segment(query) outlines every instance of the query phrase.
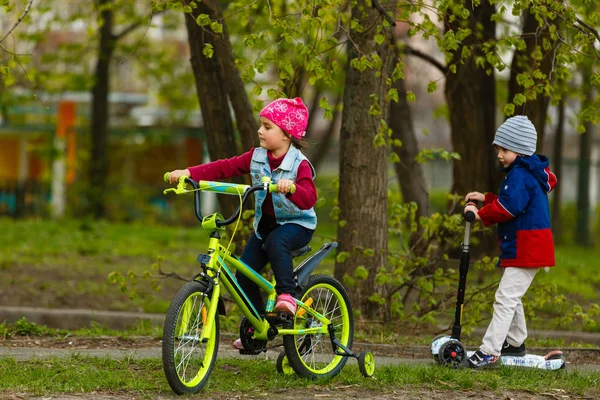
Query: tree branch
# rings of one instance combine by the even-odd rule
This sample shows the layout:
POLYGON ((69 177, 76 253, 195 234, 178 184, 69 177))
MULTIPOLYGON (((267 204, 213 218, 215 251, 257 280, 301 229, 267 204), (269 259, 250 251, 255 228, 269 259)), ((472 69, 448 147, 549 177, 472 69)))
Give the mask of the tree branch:
POLYGON ((396 24, 394 20, 388 13, 382 5, 380 1, 378 0, 372 0, 372 7, 376 9, 383 17, 385 19, 389 22, 391 26, 396 26, 396 24))
POLYGON ((448 68, 440 62, 430 55, 420 51, 406 44, 402 50, 403 54, 408 54, 422 59, 423 60, 428 62, 441 71, 445 76, 448 72, 448 68))
POLYGON ((576 21, 581 25, 587 29, 589 31, 596 37, 599 42, 600 40, 600 35, 597 30, 596 30, 591 26, 580 19, 576 17, 576 21))
POLYGON ((17 21, 5 35, 1 40, 0 38, 0 43, 2 43, 13 31, 21 22, 23 20, 30 10, 33 2, 33 0, 30 0, 25 9, 23 13, 19 18, 17 21))
MULTIPOLYGON (((140 21, 136 21, 125 28, 118 34, 114 35, 114 40, 118 40, 122 38, 139 27, 143 23, 140 21)), ((149 26, 153 18, 153 16, 158 15, 166 11, 164 10, 152 11, 149 17, 148 24, 149 26)))

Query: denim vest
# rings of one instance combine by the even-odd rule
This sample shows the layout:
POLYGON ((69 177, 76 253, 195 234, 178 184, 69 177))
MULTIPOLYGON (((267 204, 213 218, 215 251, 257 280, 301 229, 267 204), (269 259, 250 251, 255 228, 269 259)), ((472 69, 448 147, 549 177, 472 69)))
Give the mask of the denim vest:
MULTIPOLYGON (((306 160, 312 171, 313 179, 316 177, 315 170, 306 157, 296 148, 292 144, 279 167, 272 171, 268 159, 267 150, 260 147, 255 148, 250 165, 250 172, 253 185, 260 184, 262 176, 270 176, 272 183, 276 183, 281 179, 287 179, 295 181, 298 167, 302 161, 306 160)), ((271 193, 272 197, 275 216, 278 224, 294 223, 313 230, 316 228, 317 218, 314 209, 304 210, 299 209, 294 203, 287 198, 285 194, 277 193, 271 193)), ((262 213, 262 205, 267 195, 267 191, 259 191, 254 193, 255 199, 255 212, 253 228, 257 237, 261 238, 258 232, 258 228, 262 213)))

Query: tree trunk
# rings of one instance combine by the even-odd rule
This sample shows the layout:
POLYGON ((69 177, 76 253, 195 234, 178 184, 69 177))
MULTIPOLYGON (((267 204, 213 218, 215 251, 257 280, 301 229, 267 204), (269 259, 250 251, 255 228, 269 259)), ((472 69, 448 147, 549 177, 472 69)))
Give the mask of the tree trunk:
MULTIPOLYGON (((235 141, 235 133, 233 121, 231 117, 226 86, 232 88, 231 83, 225 83, 233 77, 226 74, 233 73, 228 67, 224 67, 230 59, 226 53, 226 49, 230 49, 229 42, 225 46, 226 27, 223 26, 224 35, 216 34, 210 31, 206 31, 196 23, 196 18, 201 14, 208 14, 211 19, 222 18, 219 8, 210 2, 200 2, 191 14, 185 14, 185 18, 191 55, 191 63, 204 126, 206 134, 206 143, 211 160, 215 160, 232 157, 241 154, 240 148, 235 141), (215 51, 211 59, 203 55, 203 50, 206 44, 211 44, 215 51)), ((226 216, 232 214, 239 205, 239 199, 229 196, 218 196, 219 203, 221 212, 226 216)), ((241 117, 246 113, 244 101, 237 99, 236 103, 241 117)), ((245 117, 243 125, 247 132, 242 134, 242 138, 249 137, 250 125, 245 117)), ((244 89, 235 96, 247 96, 244 89)), ((238 182, 244 182, 244 178, 232 179, 238 182)), ((253 129, 256 134, 256 125, 253 129)), ((250 149, 245 147, 244 152, 250 149)))
MULTIPOLYGON (((553 158, 551 162, 553 166, 552 169, 558 180, 562 179, 563 150, 565 113, 565 102, 563 98, 558 105, 558 120, 555 134, 553 158)), ((561 199, 562 189, 562 184, 559 182, 553 191, 552 220, 552 225, 553 235, 556 242, 561 242, 561 219, 560 212, 562 203, 561 199)))
POLYGON ((543 148, 548 107, 550 98, 542 93, 537 93, 534 98, 529 99, 533 94, 534 90, 543 88, 539 85, 545 85, 544 80, 551 75, 554 61, 556 42, 551 39, 548 28, 540 27, 535 17, 528 9, 523 11, 524 17, 522 36, 526 44, 526 48, 521 51, 515 50, 511 66, 511 73, 509 83, 509 92, 508 103, 513 102, 515 95, 522 93, 526 94, 527 99, 525 103, 515 107, 515 115, 527 115, 534 125, 537 132, 537 146, 539 150, 543 148), (525 72, 532 74, 537 68, 546 76, 542 80, 533 78, 536 83, 532 88, 526 89, 517 83, 517 76, 525 72), (551 43, 551 49, 540 49, 544 57, 540 60, 533 59, 532 55, 536 49, 540 47, 543 42, 551 43))
MULTIPOLYGON (((406 91, 405 82, 402 78, 393 83, 399 94, 399 102, 390 102, 389 126, 392 131, 392 140, 401 140, 402 144, 400 148, 392 146, 392 150, 400 157, 400 162, 394 164, 395 170, 402 194, 403 202, 407 203, 415 202, 418 207, 416 214, 417 224, 420 217, 429 215, 429 202, 427 185, 421 164, 415 159, 419 152, 418 144, 413 125, 411 110, 405 95, 406 91)), ((396 57, 400 57, 400 52, 396 49, 396 57)))
MULTIPOLYGON (((453 149, 461 156, 461 160, 454 160, 452 192, 463 195, 472 190, 483 191, 497 191, 500 180, 496 164, 496 155, 492 144, 496 127, 495 115, 496 109, 495 77, 493 71, 488 75, 485 70, 476 66, 475 57, 484 55, 478 48, 474 49, 472 56, 463 62, 459 62, 462 49, 462 45, 455 53, 451 64, 456 64, 456 74, 450 73, 446 80, 445 93, 449 110, 453 149)), ((496 23, 490 20, 496 8, 487 1, 482 1, 480 6, 475 7, 470 17, 469 26, 476 33, 478 24, 483 27, 482 40, 492 40, 495 36, 496 23)), ((469 45, 481 40, 472 35, 464 40, 464 45, 469 45)), ((458 30, 459 22, 450 23, 450 29, 458 30)), ((468 2, 468 9, 472 4, 468 2)))
MULTIPOLYGON (((460 62, 462 47, 494 39, 496 24, 491 18, 495 11, 495 6, 484 0, 472 10, 468 24, 471 30, 479 33, 470 35, 456 51, 450 65, 456 65, 456 73, 450 73, 446 79, 445 92, 450 118, 452 149, 460 155, 461 160, 453 160, 453 180, 451 192, 463 196, 471 191, 490 192, 497 192, 501 179, 497 166, 495 150, 492 145, 496 127, 496 98, 494 68, 488 67, 489 73, 475 64, 476 57, 485 57, 479 47, 474 48, 471 57, 460 62)), ((479 246, 472 246, 472 258, 476 259, 484 255, 493 255, 497 250, 497 240, 491 235, 482 235, 479 246)), ((457 21, 449 24, 449 29, 457 30, 461 24, 457 21)), ((467 2, 467 7, 471 10, 471 2, 467 2)), ((458 253, 451 256, 459 257, 458 253)))
MULTIPOLYGON (((253 112, 252 107, 239 71, 235 64, 235 57, 232 49, 227 27, 223 24, 223 34, 219 37, 215 37, 212 43, 214 47, 214 53, 213 58, 217 59, 224 80, 217 83, 223 85, 227 93, 233 109, 235 117, 235 122, 241 138, 241 147, 245 151, 258 145, 258 137, 257 133, 258 129, 257 118, 253 112)), ((207 13, 211 19, 216 19, 222 22, 222 12, 217 1, 211 0, 206 0, 201 3, 211 11, 207 13)))
MULTIPOLYGON (((577 205, 576 232, 575 236, 576 244, 587 247, 591 246, 590 235, 590 181, 591 151, 594 127, 592 121, 585 121, 584 124, 585 131, 580 134, 580 142, 578 166, 577 205)), ((590 105, 593 98, 593 88, 590 82, 592 78, 592 66, 590 62, 585 62, 583 67, 582 76, 584 99, 581 105, 583 111, 590 105)))
MULTIPOLYGON (((347 252, 350 256, 342 261, 336 261, 334 276, 343 281, 346 275, 353 278, 358 266, 363 266, 368 272, 368 278, 356 280, 356 286, 349 290, 353 306, 366 318, 375 318, 379 313, 380 306, 368 298, 374 294, 382 294, 375 281, 378 270, 387 263, 387 149, 385 145, 374 147, 374 141, 389 113, 389 104, 386 100, 387 87, 385 82, 391 75, 394 55, 392 43, 376 44, 372 30, 360 33, 352 29, 350 33, 352 40, 348 48, 348 60, 344 94, 340 146, 340 187, 339 192, 340 222, 338 228, 338 256, 347 252), (376 53, 382 59, 382 66, 379 77, 377 71, 367 68, 362 72, 351 66, 350 60, 356 59, 362 55, 367 56, 376 53), (369 111, 373 104, 379 108, 381 115, 371 115, 369 111), (373 249, 373 255, 364 254, 366 249, 373 249)), ((377 26, 380 14, 372 8, 370 2, 359 0, 352 7, 352 17, 360 21, 363 27, 377 26)))
POLYGON ((109 78, 110 63, 114 52, 116 39, 113 33, 113 12, 109 6, 110 0, 97 0, 97 7, 100 11, 99 25, 100 37, 97 61, 95 71, 95 77, 91 92, 92 99, 91 104, 91 119, 90 123, 91 139, 90 184, 88 195, 89 211, 96 218, 103 218, 105 214, 105 206, 106 178, 108 174, 108 164, 107 145, 109 113, 108 96, 110 83, 109 78))

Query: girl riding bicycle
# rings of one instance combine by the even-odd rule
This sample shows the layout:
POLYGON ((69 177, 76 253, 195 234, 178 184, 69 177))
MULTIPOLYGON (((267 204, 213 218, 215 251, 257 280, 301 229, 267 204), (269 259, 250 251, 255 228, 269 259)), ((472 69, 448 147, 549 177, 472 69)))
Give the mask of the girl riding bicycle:
MULTIPOLYGON (((278 295, 274 311, 294 315, 296 311, 296 303, 294 299, 295 286, 291 251, 304 247, 309 243, 316 227, 317 219, 313 208, 317 199, 317 191, 314 183, 315 175, 314 169, 308 160, 301 152, 308 119, 308 111, 301 98, 288 99, 281 98, 264 107, 260 113, 260 127, 258 131, 260 147, 251 149, 242 155, 174 171, 169 174, 169 183, 176 183, 181 176, 186 176, 196 180, 205 180, 212 181, 250 174, 253 185, 260 183, 263 176, 270 177, 273 183, 278 183, 278 193, 255 192, 255 203, 254 232, 249 239, 241 257, 242 261, 259 273, 270 261, 276 282, 276 291, 278 295), (293 183, 297 188, 292 195, 290 190, 293 183)), ((236 279, 254 306, 260 313, 264 313, 264 305, 258 286, 245 276, 237 272, 236 279)), ((234 348, 243 349, 241 340, 237 339, 233 344, 234 348)))

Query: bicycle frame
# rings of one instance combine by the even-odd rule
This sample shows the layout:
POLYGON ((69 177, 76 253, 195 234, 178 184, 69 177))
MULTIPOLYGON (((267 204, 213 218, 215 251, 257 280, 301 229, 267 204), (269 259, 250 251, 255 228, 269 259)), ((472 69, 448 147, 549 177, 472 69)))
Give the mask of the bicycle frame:
MULTIPOLYGON (((266 312, 272 311, 276 299, 275 282, 270 282, 264 278, 241 260, 226 249, 219 242, 219 237, 210 237, 208 253, 210 257, 207 267, 208 275, 215 281, 212 288, 211 305, 207 313, 207 325, 202 333, 201 340, 208 340, 211 334, 212 326, 211 322, 216 317, 218 300, 221 295, 221 285, 231 296, 249 322, 255 328, 254 338, 261 340, 268 340, 268 330, 271 326, 267 319, 262 317, 251 303, 247 296, 238 283, 232 271, 234 269, 246 276, 268 294, 266 312)), ((322 327, 302 329, 278 329, 278 334, 285 335, 328 333, 329 319, 312 309, 301 301, 296 299, 297 306, 323 323, 322 327)))

